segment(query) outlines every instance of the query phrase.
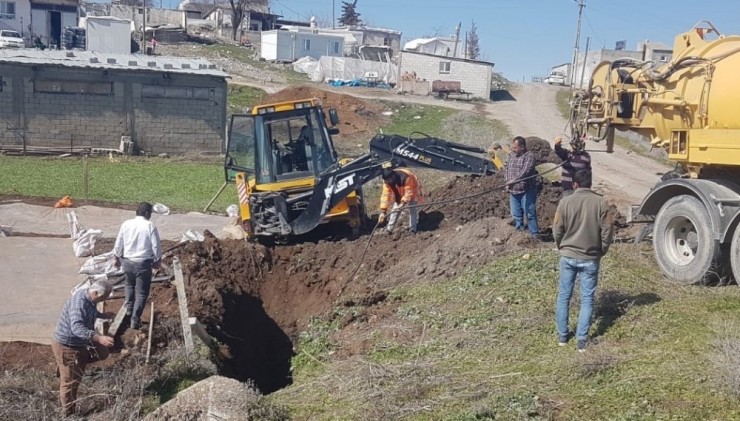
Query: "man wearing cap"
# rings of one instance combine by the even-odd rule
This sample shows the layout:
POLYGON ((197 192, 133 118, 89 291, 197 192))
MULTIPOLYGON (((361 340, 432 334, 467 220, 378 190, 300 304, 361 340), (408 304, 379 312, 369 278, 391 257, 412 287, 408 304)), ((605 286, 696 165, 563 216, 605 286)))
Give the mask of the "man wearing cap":
POLYGON ((94 330, 94 326, 96 318, 112 318, 116 315, 109 313, 101 313, 97 311, 96 304, 108 298, 112 288, 110 282, 104 280, 96 282, 87 288, 81 288, 65 303, 54 333, 51 347, 57 364, 60 381, 60 399, 63 416, 74 415, 77 397, 77 392, 87 364, 103 360, 109 356, 108 348, 113 347, 114 341, 112 337, 99 334, 94 330))
POLYGON ((422 199, 421 187, 416 175, 409 170, 404 168, 392 168, 384 165, 382 176, 384 180, 380 203, 380 215, 378 221, 379 224, 383 224, 386 220, 386 216, 390 207, 390 214, 388 217, 387 231, 391 233, 396 223, 399 215, 403 210, 408 210, 409 218, 409 228, 410 232, 415 233, 417 229, 418 217, 418 209, 417 204, 421 203, 422 199))
POLYGON ((585 151, 585 137, 570 142, 570 152, 562 147, 562 137, 556 136, 554 144, 554 150, 558 157, 563 161, 561 177, 561 185, 563 188, 563 197, 567 197, 573 193, 573 177, 576 172, 580 170, 586 170, 591 171, 591 158, 589 153, 585 151))

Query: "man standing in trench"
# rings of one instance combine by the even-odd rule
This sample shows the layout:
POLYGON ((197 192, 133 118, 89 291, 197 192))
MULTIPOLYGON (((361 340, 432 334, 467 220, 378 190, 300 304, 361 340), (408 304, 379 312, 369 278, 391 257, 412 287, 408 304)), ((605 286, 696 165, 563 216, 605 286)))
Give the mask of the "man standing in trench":
POLYGON ((106 359, 109 355, 109 348, 114 345, 114 339, 109 336, 104 336, 95 332, 94 325, 97 318, 111 318, 116 315, 110 313, 102 314, 97 311, 96 304, 108 298, 112 289, 111 284, 107 281, 99 281, 85 289, 81 287, 65 304, 54 333, 51 347, 57 364, 60 381, 60 399, 63 416, 69 416, 75 413, 78 388, 81 382, 85 369, 88 364, 106 359))
POLYGON ((576 330, 577 350, 582 353, 586 348, 593 310, 593 302, 599 276, 600 260, 607 252, 612 241, 613 229, 613 219, 606 201, 603 197, 591 190, 592 174, 590 170, 578 170, 573 177, 574 193, 562 199, 559 203, 553 221, 553 235, 560 253, 560 265, 559 288, 556 307, 556 325, 560 346, 565 346, 571 337, 568 328, 569 306, 577 276, 580 280, 581 300, 580 310, 576 330))
POLYGON ((153 208, 150 203, 143 202, 138 205, 135 218, 125 221, 121 227, 115 243, 114 250, 118 265, 122 265, 125 276, 125 300, 124 305, 129 316, 131 329, 141 329, 141 317, 149 295, 153 268, 158 268, 162 257, 161 243, 157 227, 150 220, 153 208))

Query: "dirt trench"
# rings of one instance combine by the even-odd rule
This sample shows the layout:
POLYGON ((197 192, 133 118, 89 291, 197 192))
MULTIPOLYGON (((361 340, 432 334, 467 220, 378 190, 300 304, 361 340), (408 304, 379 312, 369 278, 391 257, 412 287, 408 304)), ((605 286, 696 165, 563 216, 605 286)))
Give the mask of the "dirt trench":
MULTIPOLYGON (((329 236, 300 239, 293 244, 270 247, 238 240, 219 240, 207 232, 205 241, 180 245, 173 253, 182 263, 188 279, 187 291, 190 315, 197 317, 222 346, 219 352, 222 374, 242 380, 251 379, 263 393, 269 393, 291 384, 290 365, 299 334, 307 328, 314 317, 331 318, 333 309, 343 306, 357 308, 356 316, 341 321, 342 326, 367 322, 367 314, 398 305, 387 301, 388 291, 400 284, 455 276, 468 268, 477 267, 513 250, 553 246, 533 240, 527 234, 515 232, 509 223, 508 195, 503 188, 503 176, 468 176, 456 177, 443 186, 426 194, 426 205, 421 208, 418 232, 412 235, 402 224, 390 235, 380 228, 372 237, 369 232, 355 239, 343 233, 347 231, 326 224, 319 229, 329 236), (459 200, 462 196, 476 196, 459 200), (449 203, 434 204, 443 200, 449 203)), ((548 230, 561 192, 558 186, 546 186, 538 198, 538 220, 544 230, 548 230)), ((175 287, 155 288, 151 294, 159 313, 166 318, 178 318, 178 311, 175 287)), ((338 355, 347 356, 363 350, 348 334, 341 343, 338 355)))

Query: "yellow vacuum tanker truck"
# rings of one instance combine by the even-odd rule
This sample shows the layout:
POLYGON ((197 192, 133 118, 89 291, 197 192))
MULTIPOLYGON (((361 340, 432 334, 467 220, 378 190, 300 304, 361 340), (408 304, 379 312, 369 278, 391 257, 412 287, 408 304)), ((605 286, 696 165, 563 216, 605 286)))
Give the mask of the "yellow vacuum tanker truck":
POLYGON ((634 222, 646 222, 652 225, 652 238, 655 257, 662 272, 673 281, 688 284, 698 283, 717 275, 733 274, 736 280, 740 280, 740 128, 740 36, 723 36, 709 21, 702 21, 688 31, 675 37, 671 62, 656 63, 627 59, 602 62, 596 66, 587 89, 577 93, 573 106, 572 131, 576 139, 587 132, 607 142, 607 151, 612 152, 615 130, 636 132, 650 139, 654 146, 665 148, 669 159, 676 163, 676 169, 662 177, 640 204, 632 207, 629 218, 634 222))

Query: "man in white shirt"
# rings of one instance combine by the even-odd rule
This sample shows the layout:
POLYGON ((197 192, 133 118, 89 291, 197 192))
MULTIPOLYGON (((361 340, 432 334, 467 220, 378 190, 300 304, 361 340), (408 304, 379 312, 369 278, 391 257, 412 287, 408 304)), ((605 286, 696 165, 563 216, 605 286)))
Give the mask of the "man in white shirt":
POLYGON ((125 221, 121 227, 114 246, 114 253, 118 260, 118 265, 122 264, 125 275, 125 300, 124 305, 127 310, 127 315, 131 317, 131 329, 141 329, 141 317, 149 294, 152 276, 152 269, 159 267, 162 256, 161 243, 157 227, 149 220, 151 216, 153 207, 150 203, 143 202, 138 205, 135 218, 125 221))

